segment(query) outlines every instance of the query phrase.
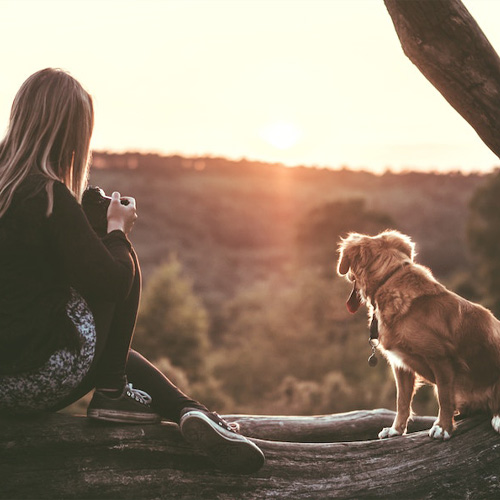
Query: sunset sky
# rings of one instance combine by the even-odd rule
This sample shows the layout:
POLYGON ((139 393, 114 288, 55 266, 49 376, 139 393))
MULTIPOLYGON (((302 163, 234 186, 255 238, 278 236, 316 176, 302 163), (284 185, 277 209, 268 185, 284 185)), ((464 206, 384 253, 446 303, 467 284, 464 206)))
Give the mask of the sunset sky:
MULTIPOLYGON (((391 20, 381 0, 0 0, 0 39, 2 47, 2 64, 0 72, 0 128, 5 131, 12 100, 21 83, 32 73, 47 66, 64 68, 77 78, 93 96, 97 115, 92 147, 97 150, 141 150, 168 154, 225 156, 233 159, 246 158, 281 163, 372 169, 492 170, 500 161, 482 142, 471 127, 461 118, 403 54, 391 20)), ((495 48, 500 51, 500 0, 467 0, 463 1, 495 48)))

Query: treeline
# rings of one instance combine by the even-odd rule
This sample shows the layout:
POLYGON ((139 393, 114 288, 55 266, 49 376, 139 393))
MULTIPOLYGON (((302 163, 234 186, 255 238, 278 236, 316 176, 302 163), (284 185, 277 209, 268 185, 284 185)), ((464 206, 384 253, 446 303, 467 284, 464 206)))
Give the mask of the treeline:
MULTIPOLYGON (((223 412, 317 414, 394 405, 394 384, 385 364, 369 369, 366 318, 362 312, 350 317, 344 305, 350 287, 335 275, 338 238, 350 231, 373 233, 391 227, 410 235, 417 244, 418 261, 432 268, 435 274, 453 289, 480 300, 480 291, 474 277, 475 265, 468 240, 470 201, 479 188, 490 183, 491 175, 451 173, 447 174, 406 172, 377 175, 367 172, 298 167, 214 158, 163 157, 156 155, 94 153, 90 183, 136 197, 139 217, 131 237, 140 255, 146 283, 135 344, 185 389, 223 412)), ((427 414, 435 409, 430 392, 422 392, 416 409, 427 414)))
MULTIPOLYGON (((197 288, 234 292, 234 285, 251 277, 249 273, 259 276, 294 260, 299 229, 308 227, 310 216, 326 210, 332 202, 357 200, 369 211, 389 217, 394 226, 412 236, 417 243, 420 261, 431 267, 438 276, 446 277, 470 265, 470 259, 466 239, 466 223, 468 215, 468 202, 478 186, 485 182, 487 176, 476 174, 464 175, 458 172, 447 174, 410 172, 397 174, 390 172, 380 175, 359 171, 297 167, 293 168, 244 160, 234 161, 218 158, 185 158, 178 156, 164 157, 152 154, 116 154, 94 153, 94 167, 90 181, 109 190, 117 189, 135 196, 138 202, 140 219, 134 231, 134 240, 141 253, 146 275, 172 251, 182 254, 181 260, 193 274, 197 288), (222 275, 233 274, 232 283, 223 283, 222 275), (212 262, 210 271, 200 257, 209 257, 212 262), (205 280, 207 273, 213 275, 205 280)), ((345 216, 332 212, 329 216, 333 225, 345 216)))

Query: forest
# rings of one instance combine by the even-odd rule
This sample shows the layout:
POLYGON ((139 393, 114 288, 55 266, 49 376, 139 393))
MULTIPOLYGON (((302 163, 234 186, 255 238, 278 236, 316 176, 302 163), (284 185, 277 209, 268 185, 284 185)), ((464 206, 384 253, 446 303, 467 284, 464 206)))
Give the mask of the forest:
MULTIPOLYGON (((407 233, 416 243, 418 262, 431 268, 435 276, 455 292, 492 307, 490 296, 477 276, 478 267, 471 224, 481 224, 470 215, 474 197, 498 174, 413 172, 375 174, 343 168, 294 167, 243 160, 236 161, 220 158, 189 158, 151 154, 94 152, 90 184, 136 198, 139 216, 131 236, 142 264, 144 287, 134 346, 159 366, 178 386, 221 413, 304 415, 336 413, 358 409, 394 408, 395 387, 389 368, 383 360, 373 369, 366 363, 370 352, 366 314, 363 310, 351 316, 345 307, 350 285, 336 275, 337 247, 340 237, 352 231, 374 234, 389 227, 407 233)), ((431 388, 422 388, 415 399, 415 411, 419 414, 434 414, 436 407, 431 388)), ((81 402, 69 411, 83 411, 81 402)))

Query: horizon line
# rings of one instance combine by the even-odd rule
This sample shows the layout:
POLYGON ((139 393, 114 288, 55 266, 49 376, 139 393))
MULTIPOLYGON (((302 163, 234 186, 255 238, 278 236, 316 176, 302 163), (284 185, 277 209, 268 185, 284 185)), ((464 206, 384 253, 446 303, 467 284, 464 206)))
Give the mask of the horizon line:
MULTIPOLYGON (((337 166, 317 164, 287 164, 283 162, 269 161, 251 158, 244 156, 237 158, 210 153, 206 153, 201 155, 191 155, 178 152, 173 152, 169 153, 159 150, 148 150, 132 149, 128 150, 118 149, 93 149, 91 154, 117 156, 135 155, 144 156, 156 156, 160 158, 173 158, 177 157, 182 159, 191 161, 208 160, 221 160, 234 163, 249 163, 293 169, 302 168, 319 170, 340 171, 347 171, 374 174, 372 175, 382 176, 386 174, 402 174, 419 173, 443 175, 455 174, 466 175, 476 174, 477 175, 491 175, 500 169, 500 159, 498 165, 492 165, 489 170, 477 168, 468 169, 459 167, 449 168, 408 166, 399 168, 388 165, 383 168, 373 168, 366 166, 353 166, 346 164, 337 166)), ((123 168, 134 169, 138 167, 127 165, 123 165, 115 168, 123 168)), ((91 161, 91 165, 98 169, 106 168, 106 166, 95 165, 91 161)), ((197 166, 196 170, 203 170, 204 167, 197 166)))

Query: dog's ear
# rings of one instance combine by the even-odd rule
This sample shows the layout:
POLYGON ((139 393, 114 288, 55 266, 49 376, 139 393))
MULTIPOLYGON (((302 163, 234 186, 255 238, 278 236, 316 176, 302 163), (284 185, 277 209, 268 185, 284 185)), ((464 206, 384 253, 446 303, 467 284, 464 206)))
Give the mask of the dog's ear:
POLYGON ((337 271, 339 275, 343 275, 342 276, 347 274, 350 268, 350 261, 347 255, 344 255, 342 251, 339 259, 337 271))
POLYGON ((341 239, 338 249, 340 255, 339 256, 337 271, 339 275, 343 276, 347 274, 352 266, 353 262, 353 258, 356 252, 356 248, 359 241, 361 235, 356 233, 350 233, 347 237, 341 239))

